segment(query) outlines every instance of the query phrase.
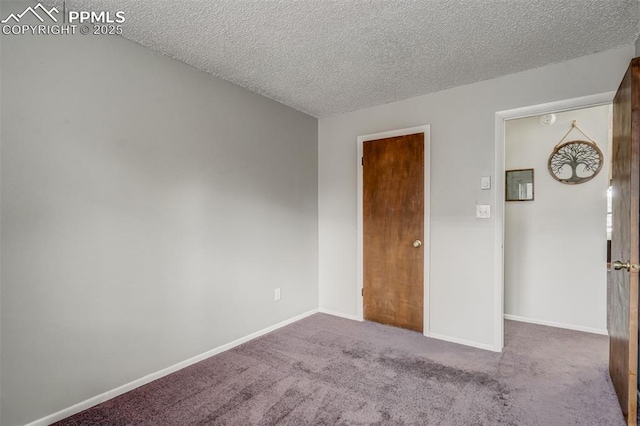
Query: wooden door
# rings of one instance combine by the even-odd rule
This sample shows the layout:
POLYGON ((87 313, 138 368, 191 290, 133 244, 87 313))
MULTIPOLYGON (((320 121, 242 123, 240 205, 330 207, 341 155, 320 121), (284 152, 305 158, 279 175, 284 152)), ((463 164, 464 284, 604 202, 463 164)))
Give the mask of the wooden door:
POLYGON ((635 264, 639 264, 640 181, 639 183, 640 153, 639 113, 640 89, 639 57, 631 62, 614 99, 613 106, 613 156, 612 160, 613 202, 612 267, 608 301, 608 328, 610 339, 609 370, 622 410, 629 425, 636 425, 637 413, 638 324, 638 272, 635 264))
POLYGON ((363 142, 363 205, 364 319, 423 332, 424 274, 424 133, 363 142))

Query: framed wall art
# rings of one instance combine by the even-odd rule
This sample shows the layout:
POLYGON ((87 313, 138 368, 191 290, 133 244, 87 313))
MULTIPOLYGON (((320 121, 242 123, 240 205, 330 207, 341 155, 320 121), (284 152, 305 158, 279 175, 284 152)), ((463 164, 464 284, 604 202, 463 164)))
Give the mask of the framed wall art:
POLYGON ((534 169, 519 169, 517 170, 507 170, 505 178, 506 187, 505 194, 505 201, 534 201, 534 169))
POLYGON ((548 160, 548 168, 549 172, 554 179, 565 184, 580 184, 588 181, 594 178, 601 170, 603 165, 604 159, 602 152, 594 140, 590 138, 577 126, 577 122, 574 120, 571 128, 554 148, 554 149, 548 160), (564 141, 570 132, 575 129, 580 132, 587 140, 578 140, 564 141))

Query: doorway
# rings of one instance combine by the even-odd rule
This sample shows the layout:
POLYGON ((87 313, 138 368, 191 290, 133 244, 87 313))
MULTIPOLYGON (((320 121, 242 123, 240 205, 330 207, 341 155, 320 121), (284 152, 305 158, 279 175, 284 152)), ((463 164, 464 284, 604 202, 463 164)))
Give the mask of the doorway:
MULTIPOLYGON (((429 288, 430 230, 429 200, 430 190, 430 126, 422 126, 360 136, 357 140, 357 150, 358 172, 357 178, 358 192, 358 293, 358 316, 360 320, 371 319, 375 321, 384 322, 421 332, 428 336, 429 312, 429 288), (421 315, 410 314, 412 326, 407 326, 400 323, 395 323, 388 321, 381 321, 377 314, 372 316, 369 307, 365 317, 365 298, 364 294, 365 286, 365 275, 369 275, 367 280, 370 284, 371 272, 365 273, 365 180, 363 161, 365 150, 365 143, 388 139, 399 141, 409 135, 417 135, 423 151, 422 178, 423 193, 421 198, 422 205, 417 208, 422 211, 423 227, 422 238, 408 235, 402 241, 408 247, 410 258, 420 252, 421 262, 420 292, 412 291, 412 298, 420 297, 421 315)), ((405 302, 407 296, 395 291, 395 301, 389 300, 390 310, 383 309, 382 319, 397 308, 405 302)), ((406 266, 390 260, 386 265, 406 266)), ((367 256, 370 262, 376 262, 375 257, 367 256)), ((373 271, 378 275, 388 273, 383 271, 373 271)), ((373 300, 367 298, 368 308, 373 300)), ((384 255, 384 250, 375 256, 384 255)), ((366 243, 371 244, 372 240, 369 238, 366 243)), ((401 313, 400 318, 407 316, 401 313)), ((414 280, 416 274, 411 273, 414 280)), ((373 286, 368 290, 376 290, 373 286)), ((384 296, 378 300, 385 300, 384 296)))
MULTIPOLYGON (((505 134, 506 122, 509 120, 573 110, 594 106, 611 104, 616 92, 607 92, 600 94, 526 107, 519 108, 497 112, 495 116, 495 132, 496 136, 495 153, 495 169, 494 173, 495 185, 495 216, 496 224, 494 228, 494 268, 496 272, 495 276, 493 297, 494 301, 494 339, 495 345, 494 350, 502 351, 504 344, 504 267, 505 263, 504 258, 505 184, 505 134)), ((548 172, 543 169, 543 174, 548 172)))
MULTIPOLYGON (((631 62, 618 91, 572 100, 496 113, 496 178, 497 188, 496 213, 498 225, 495 230, 495 243, 496 267, 498 272, 504 272, 504 230, 505 206, 502 200, 505 194, 503 174, 505 170, 505 124, 506 120, 590 106, 613 103, 613 115, 612 138, 615 144, 609 156, 611 162, 613 189, 613 210, 612 243, 610 253, 613 269, 610 274, 608 294, 607 323, 609 338, 609 372, 623 413, 629 425, 636 425, 637 413, 637 394, 638 336, 638 263, 638 196, 638 155, 639 150, 638 127, 638 86, 640 82, 640 58, 635 58, 631 62)), ((503 347, 504 317, 504 303, 500 303, 495 311, 495 337, 501 339, 498 344, 503 347)), ((504 295, 504 274, 498 274, 495 281, 495 297, 502 302, 504 295)))
POLYGON ((513 198, 507 193, 504 210, 504 319, 606 335, 607 283, 607 194, 610 183, 611 103, 509 120, 505 121, 505 168, 509 176, 515 174, 509 170, 530 169, 535 178, 528 186, 531 197, 513 198), (549 163, 552 154, 557 152, 554 162, 549 163), (586 141, 579 145, 568 141, 586 141))

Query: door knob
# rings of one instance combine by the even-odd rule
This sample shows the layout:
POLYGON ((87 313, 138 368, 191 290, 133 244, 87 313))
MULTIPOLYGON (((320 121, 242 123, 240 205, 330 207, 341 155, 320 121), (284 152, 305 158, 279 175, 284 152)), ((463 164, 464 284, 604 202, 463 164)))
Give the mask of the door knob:
POLYGON ((413 243, 413 247, 416 248, 418 248, 422 246, 422 242, 419 240, 415 240, 413 243))
POLYGON ((612 265, 615 270, 627 269, 625 270, 630 271, 636 272, 640 270, 640 265, 636 264, 633 264, 628 261, 624 262, 618 261, 614 261, 612 265))

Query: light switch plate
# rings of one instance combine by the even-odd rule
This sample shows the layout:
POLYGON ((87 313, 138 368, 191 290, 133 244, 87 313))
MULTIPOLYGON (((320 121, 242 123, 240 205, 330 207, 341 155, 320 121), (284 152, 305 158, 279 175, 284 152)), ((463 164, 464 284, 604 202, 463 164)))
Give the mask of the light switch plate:
POLYGON ((485 176, 481 177, 481 189, 483 190, 487 190, 491 189, 491 177, 489 176, 485 176))
POLYGON ((487 219, 491 217, 490 206, 491 205, 476 205, 476 218, 483 219, 487 219))

